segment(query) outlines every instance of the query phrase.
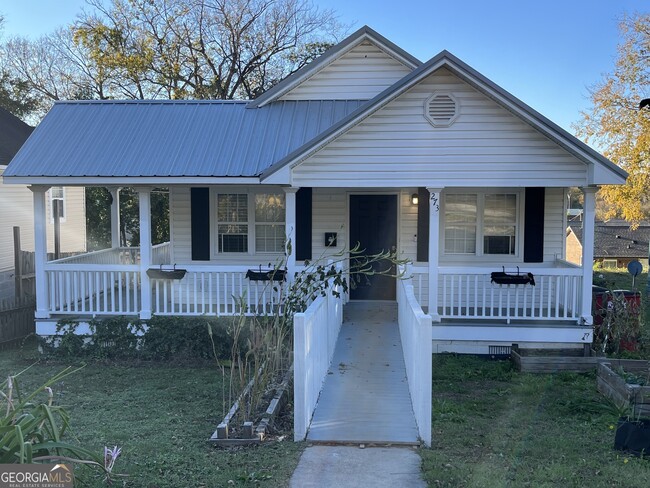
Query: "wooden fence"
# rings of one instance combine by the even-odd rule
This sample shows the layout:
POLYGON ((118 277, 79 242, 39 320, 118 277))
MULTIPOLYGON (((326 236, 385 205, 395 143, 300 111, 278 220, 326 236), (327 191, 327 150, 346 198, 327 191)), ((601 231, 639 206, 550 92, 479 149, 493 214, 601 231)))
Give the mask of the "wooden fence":
POLYGON ((16 345, 25 337, 35 332, 34 314, 35 308, 35 302, 32 296, 20 299, 6 300, 0 302, 0 350, 16 345))

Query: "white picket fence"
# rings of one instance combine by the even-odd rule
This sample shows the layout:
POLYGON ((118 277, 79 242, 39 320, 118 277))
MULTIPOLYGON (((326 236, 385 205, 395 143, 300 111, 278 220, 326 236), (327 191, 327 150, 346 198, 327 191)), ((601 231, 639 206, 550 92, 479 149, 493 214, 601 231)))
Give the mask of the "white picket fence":
POLYGON ((330 291, 324 296, 317 297, 304 312, 295 314, 294 319, 294 440, 299 441, 305 439, 334 351, 343 318, 344 297, 341 286, 337 286, 335 290, 341 295, 337 298, 330 291))
MULTIPOLYGON (((411 280, 397 280, 398 321, 407 377, 414 414, 420 438, 426 446, 431 446, 432 381, 432 317, 424 313, 414 294, 413 287, 411 280)), ((406 276, 411 275, 407 272, 406 276)))

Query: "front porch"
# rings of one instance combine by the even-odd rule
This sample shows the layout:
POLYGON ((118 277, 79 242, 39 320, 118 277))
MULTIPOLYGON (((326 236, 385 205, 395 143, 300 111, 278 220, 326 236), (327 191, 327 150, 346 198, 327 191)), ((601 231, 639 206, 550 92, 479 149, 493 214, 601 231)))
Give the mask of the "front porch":
MULTIPOLYGON (((251 280, 245 277, 251 266, 176 264, 176 269, 187 271, 181 279, 150 278, 146 270, 173 269, 169 254, 170 243, 151 246, 151 265, 143 266, 139 247, 109 249, 47 262, 45 266, 44 302, 39 308, 41 325, 63 316, 86 317, 124 315, 142 316, 143 303, 150 303, 150 314, 186 316, 191 315, 226 316, 241 314, 268 314, 281 307, 286 284, 280 282, 251 280), (146 292, 142 285, 146 280, 148 284, 146 292)), ((438 293, 434 327, 440 334, 434 333, 434 340, 466 340, 469 329, 475 337, 479 328, 496 331, 483 340, 521 342, 522 338, 510 341, 504 332, 524 327, 531 329, 581 332, 571 336, 552 334, 556 342, 591 341, 591 328, 584 326, 582 305, 583 269, 559 260, 554 268, 526 267, 519 271, 534 273, 535 285, 500 285, 490 282, 490 273, 495 269, 486 267, 454 267, 440 266, 437 270, 438 293)), ((409 266, 405 273, 407 281, 412 283, 416 300, 428 314, 431 298, 428 293, 429 267, 409 266)))

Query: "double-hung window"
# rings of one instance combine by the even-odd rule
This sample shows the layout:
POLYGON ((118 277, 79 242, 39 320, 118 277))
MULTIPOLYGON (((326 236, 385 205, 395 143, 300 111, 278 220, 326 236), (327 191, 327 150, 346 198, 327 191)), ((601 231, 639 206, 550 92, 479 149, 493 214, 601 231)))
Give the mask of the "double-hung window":
POLYGON ((278 253, 283 252, 285 239, 285 196, 281 193, 244 193, 232 194, 220 193, 216 195, 217 219, 217 253, 278 253))
POLYGON ((51 215, 51 220, 53 223, 54 219, 55 211, 58 212, 58 216, 60 221, 65 221, 66 216, 65 205, 65 191, 63 187, 51 187, 49 190, 50 203, 51 215))
POLYGON ((453 193, 445 195, 444 212, 444 253, 451 255, 509 255, 513 256, 517 254, 518 208, 519 208, 518 193, 453 193))
POLYGON ((275 253, 284 251, 285 233, 285 202, 284 195, 278 194, 255 194, 255 248, 256 252, 271 252, 275 253))
POLYGON ((219 253, 238 252, 244 253, 248 252, 248 194, 217 194, 217 239, 218 243, 217 248, 219 253))

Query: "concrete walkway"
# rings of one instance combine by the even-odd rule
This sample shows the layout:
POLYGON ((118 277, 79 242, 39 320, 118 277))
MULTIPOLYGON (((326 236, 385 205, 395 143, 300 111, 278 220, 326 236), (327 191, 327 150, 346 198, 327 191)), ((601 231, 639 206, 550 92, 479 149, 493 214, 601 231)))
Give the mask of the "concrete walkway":
POLYGON ((415 422, 405 368, 397 319, 397 304, 389 302, 349 302, 344 309, 344 321, 336 344, 332 362, 317 404, 307 436, 308 441, 326 443, 412 445, 419 444, 417 427, 415 422))
POLYGON ((427 485, 422 478, 420 469, 421 459, 414 448, 362 448, 349 446, 325 446, 319 445, 306 448, 290 481, 290 488, 357 488, 361 487, 384 488, 406 487, 411 488, 423 488, 427 485))

